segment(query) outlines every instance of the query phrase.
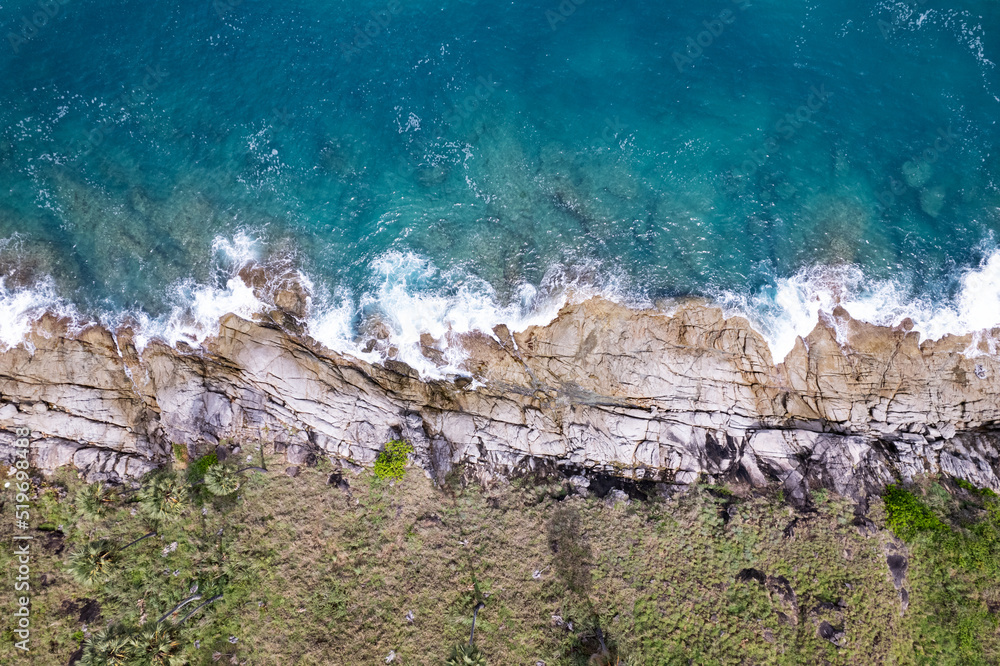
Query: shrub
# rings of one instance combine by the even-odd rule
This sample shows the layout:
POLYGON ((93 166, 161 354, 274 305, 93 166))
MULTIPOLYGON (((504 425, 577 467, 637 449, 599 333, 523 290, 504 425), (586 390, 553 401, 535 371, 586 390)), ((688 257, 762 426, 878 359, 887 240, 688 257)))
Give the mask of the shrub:
POLYGON ((887 512, 887 526, 898 536, 906 540, 910 540, 918 534, 924 532, 948 531, 947 526, 927 507, 913 494, 895 485, 889 485, 883 497, 887 512))
POLYGON ((205 476, 209 469, 215 467, 218 463, 218 459, 216 453, 212 452, 202 457, 189 467, 188 477, 190 481, 195 482, 202 480, 205 476))
POLYGON ((115 543, 106 539, 99 539, 88 543, 71 554, 69 558, 68 571, 77 582, 88 587, 96 584, 105 582, 120 559, 121 548, 115 543))
POLYGON ((412 445, 402 440, 394 440, 387 443, 375 461, 374 472, 379 479, 401 479, 405 474, 405 468, 408 456, 414 449, 412 445))
POLYGON ((117 624, 96 632, 84 642, 82 658, 80 662, 83 666, 123 666, 130 665, 169 666, 182 663, 176 655, 181 645, 175 627, 149 622, 139 627, 117 624))

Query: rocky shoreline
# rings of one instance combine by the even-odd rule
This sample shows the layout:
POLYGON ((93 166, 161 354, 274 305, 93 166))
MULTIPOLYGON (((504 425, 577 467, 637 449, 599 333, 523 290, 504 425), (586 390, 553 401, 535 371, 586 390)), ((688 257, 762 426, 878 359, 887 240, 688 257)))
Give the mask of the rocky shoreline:
MULTIPOLYGON (((45 473, 71 464, 88 480, 128 481, 171 461, 177 444, 198 456, 224 439, 263 441, 298 462, 323 454, 344 466, 371 464, 386 440, 403 437, 413 444, 415 463, 440 480, 458 463, 486 478, 552 467, 668 484, 688 484, 702 475, 713 481, 735 480, 759 486, 780 482, 792 499, 802 500, 810 488, 824 487, 860 500, 899 478, 937 472, 1000 491, 1000 363, 994 355, 971 353, 977 343, 970 335, 923 342, 907 323, 893 329, 860 323, 838 308, 776 365, 764 340, 742 317, 725 318, 721 310, 701 302, 682 303, 671 313, 631 309, 599 298, 565 306, 552 323, 513 334, 501 325, 491 335, 463 335, 468 377, 423 381, 411 367, 395 360, 372 364, 327 350, 301 333, 306 299, 300 290, 285 288, 270 296, 275 310, 250 322, 231 314, 220 320, 218 334, 200 349, 151 343, 138 354, 129 328, 113 332, 94 326, 71 333, 70 322, 48 315, 38 321, 25 343, 0 355, 0 459, 12 460, 15 428, 31 428, 33 464, 45 473)), ((423 351, 432 362, 440 352, 428 337, 423 351)))

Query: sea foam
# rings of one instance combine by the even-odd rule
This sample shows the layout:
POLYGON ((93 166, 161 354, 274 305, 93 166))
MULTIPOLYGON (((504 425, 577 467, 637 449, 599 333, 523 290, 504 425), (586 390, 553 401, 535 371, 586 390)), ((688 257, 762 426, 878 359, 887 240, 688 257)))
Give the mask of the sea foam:
MULTIPOLYGON (((874 280, 867 278, 860 267, 852 265, 833 267, 819 266, 800 271, 793 276, 777 280, 774 290, 751 295, 723 294, 719 297, 727 313, 745 316, 766 339, 776 362, 781 362, 793 348, 798 337, 806 337, 817 324, 821 315, 829 315, 839 304, 856 320, 884 326, 896 326, 908 317, 923 339, 937 340, 949 334, 973 334, 974 340, 965 353, 970 356, 986 353, 996 353, 996 343, 987 332, 1000 324, 1000 249, 988 252, 978 267, 965 271, 957 281, 954 295, 943 304, 944 298, 931 300, 928 296, 913 296, 913 291, 904 280, 874 280)), ((843 333, 838 331, 840 342, 847 343, 843 333)))
MULTIPOLYGON (((633 307, 652 307, 649 302, 610 277, 597 266, 572 269, 562 265, 552 267, 538 286, 521 283, 503 301, 491 285, 460 267, 444 270, 417 253, 390 251, 373 260, 367 288, 357 295, 343 288, 330 292, 302 272, 294 272, 297 280, 310 294, 306 333, 325 347, 375 364, 390 357, 406 363, 427 379, 466 374, 461 336, 472 333, 495 337, 492 329, 503 323, 513 333, 552 322, 563 306, 598 296, 633 307), (374 348, 370 343, 373 323, 379 325, 384 341, 374 348), (421 338, 427 334, 433 339, 431 359, 421 338)), ((911 288, 902 280, 871 280, 856 266, 817 266, 775 281, 773 288, 750 294, 720 293, 717 298, 727 315, 744 315, 766 340, 776 362, 783 361, 799 337, 806 337, 822 317, 835 324, 830 314, 839 304, 858 320, 891 327, 910 317, 923 339, 938 339, 948 334, 974 334, 966 355, 997 354, 1000 346, 988 331, 1000 324, 1000 250, 993 249, 976 268, 965 271, 956 281, 955 293, 945 306, 925 296, 913 297, 911 288)), ((244 268, 261 262, 261 244, 252 234, 241 232, 230 238, 218 237, 212 247, 218 284, 201 284, 189 279, 168 287, 170 311, 156 318, 142 312, 104 313, 98 321, 112 329, 129 322, 135 329, 134 342, 140 351, 155 339, 174 346, 182 342, 196 348, 218 332, 219 318, 231 313, 247 319, 274 307, 240 277, 244 268)), ((24 340, 34 321, 47 311, 73 320, 78 328, 90 322, 71 304, 59 296, 51 279, 30 288, 8 288, 0 277, 0 350, 6 351, 24 340)), ((840 331, 840 342, 850 343, 840 331)))

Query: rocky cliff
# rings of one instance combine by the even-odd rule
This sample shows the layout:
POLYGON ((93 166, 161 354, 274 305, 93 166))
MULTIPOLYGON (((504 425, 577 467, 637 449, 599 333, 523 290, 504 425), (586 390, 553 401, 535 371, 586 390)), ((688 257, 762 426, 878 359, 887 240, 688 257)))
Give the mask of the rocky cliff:
MULTIPOLYGON (((67 322, 45 316, 22 345, 0 355, 0 457, 12 457, 15 427, 31 428, 33 464, 44 471, 71 464, 89 479, 129 480, 169 461, 177 444, 198 455, 224 438, 259 438, 298 459, 327 454, 340 464, 370 464, 385 441, 402 436, 414 445, 416 463, 439 478, 460 461, 488 476, 550 465, 668 483, 689 483, 702 474, 714 480, 735 479, 759 485, 779 480, 796 499, 818 485, 860 498, 897 478, 940 472, 1000 491, 1000 364, 994 355, 979 353, 971 336, 923 342, 905 325, 893 330, 860 323, 840 309, 823 321, 779 365, 774 363, 764 339, 742 318, 725 318, 720 310, 701 303, 683 303, 671 314, 633 310, 598 298, 565 307, 551 324, 512 334, 501 325, 492 336, 472 335, 456 340, 466 351, 468 376, 449 381, 423 381, 410 367, 395 361, 374 365, 329 351, 297 332, 302 295, 285 291, 272 300, 283 307, 252 322, 231 315, 220 320, 218 335, 199 349, 151 344, 138 354, 128 328, 113 333, 96 326, 71 334, 67 322)), ((424 352, 432 360, 441 354, 427 337, 424 352)))

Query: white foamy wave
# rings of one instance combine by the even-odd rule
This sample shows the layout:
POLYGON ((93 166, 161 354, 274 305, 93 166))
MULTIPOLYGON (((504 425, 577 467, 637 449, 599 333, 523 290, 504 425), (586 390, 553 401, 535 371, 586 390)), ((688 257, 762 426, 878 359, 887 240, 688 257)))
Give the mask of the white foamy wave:
POLYGON ((261 251, 259 239, 245 230, 239 230, 230 238, 218 236, 213 240, 212 251, 217 260, 222 259, 225 268, 237 271, 244 266, 259 259, 261 251))
MULTIPOLYGON (((172 305, 168 314, 153 318, 144 312, 128 313, 127 317, 137 323, 134 341, 140 352, 154 339, 175 347, 180 342, 199 347, 207 338, 218 334, 218 319, 230 313, 249 319, 268 307, 237 274, 246 266, 258 260, 261 252, 259 238, 241 229, 231 237, 218 236, 212 243, 212 251, 217 270, 223 277, 224 285, 199 284, 192 280, 181 281, 168 288, 168 300, 172 305)), ((113 329, 123 321, 123 316, 104 318, 113 329)))
POLYGON ((588 284, 559 267, 554 267, 545 278, 541 290, 529 284, 518 285, 511 303, 502 305, 492 285, 459 269, 441 271, 429 260, 413 253, 389 252, 374 260, 371 270, 378 284, 355 301, 343 291, 334 298, 324 299, 308 323, 308 334, 328 348, 375 363, 388 355, 411 366, 424 378, 441 378, 467 372, 461 367, 466 355, 458 338, 464 334, 478 333, 496 338, 493 329, 503 323, 513 332, 520 332, 531 326, 549 324, 566 303, 600 295, 613 300, 621 300, 621 293, 613 286, 596 287, 588 284), (354 321, 360 321, 364 325, 380 327, 385 340, 377 347, 360 348, 364 341, 355 331, 354 321), (428 357, 420 340, 425 334, 434 339, 432 356, 437 356, 437 362, 428 357))
MULTIPOLYGON (((72 306, 57 295, 55 287, 51 280, 47 280, 31 288, 8 288, 5 283, 5 278, 0 277, 0 352, 5 352, 25 341, 34 323, 46 313, 51 313, 74 322, 80 321, 79 313, 72 306)), ((29 343, 25 343, 30 352, 34 347, 29 343)))
MULTIPOLYGON (((969 356, 997 352, 997 342, 986 333, 1000 324, 1000 250, 994 250, 974 269, 966 271, 960 278, 955 296, 946 304, 932 302, 928 297, 913 297, 911 287, 901 280, 869 280, 858 266, 818 267, 798 272, 795 276, 777 280, 774 290, 749 296, 724 293, 720 299, 728 313, 746 316, 768 342, 775 361, 780 363, 793 348, 798 337, 806 337, 817 324, 821 315, 829 315, 838 305, 844 307, 853 318, 881 326, 896 326, 908 317, 923 339, 937 340, 949 334, 973 334, 973 342, 965 352, 969 356)), ((842 344, 848 342, 838 330, 838 338, 842 344)))
POLYGON ((197 284, 192 281, 185 281, 170 288, 171 301, 176 303, 169 314, 155 319, 143 313, 134 315, 139 324, 133 341, 140 352, 154 339, 162 341, 171 346, 183 342, 192 346, 199 346, 208 338, 218 333, 220 318, 228 314, 234 314, 247 319, 252 319, 254 315, 266 309, 267 305, 257 298, 252 289, 239 277, 229 278, 224 288, 197 284))

